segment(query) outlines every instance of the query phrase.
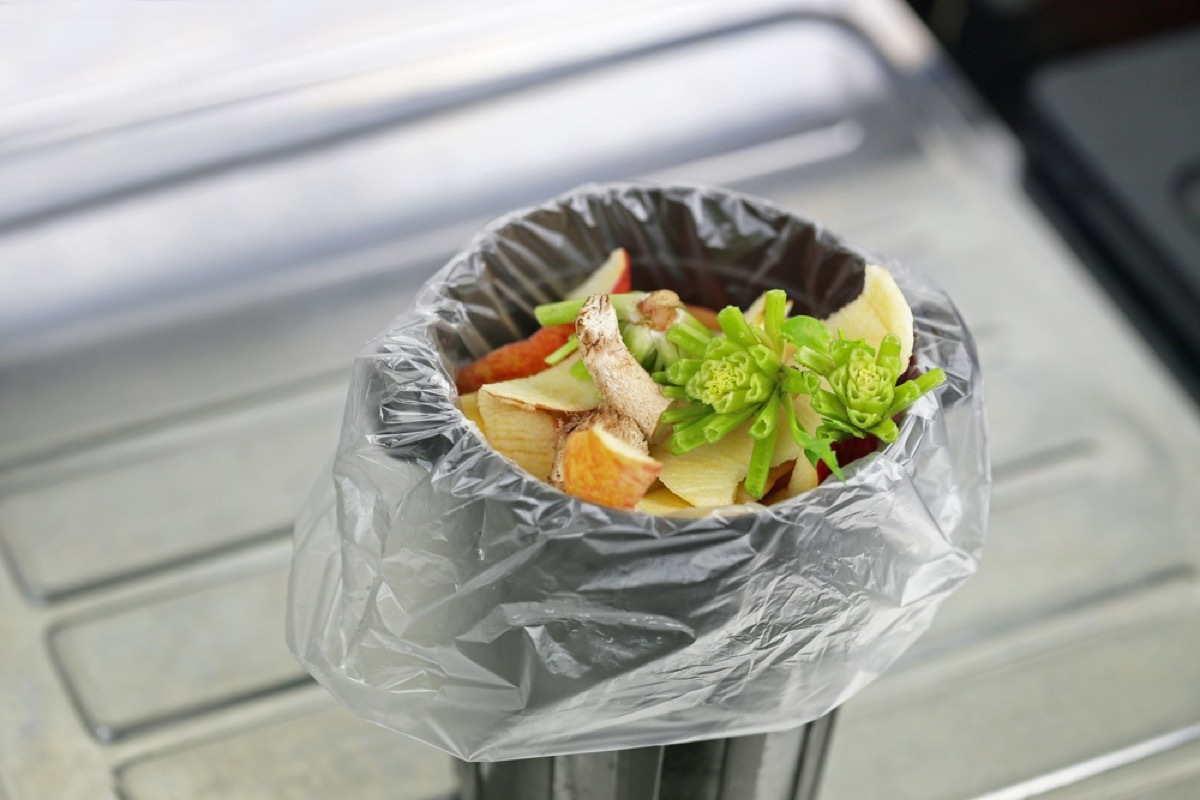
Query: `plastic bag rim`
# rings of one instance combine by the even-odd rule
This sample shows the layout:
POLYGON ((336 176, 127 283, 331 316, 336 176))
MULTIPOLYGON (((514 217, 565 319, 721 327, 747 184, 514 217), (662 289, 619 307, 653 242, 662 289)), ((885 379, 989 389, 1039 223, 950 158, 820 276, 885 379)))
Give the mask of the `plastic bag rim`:
MULTIPOLYGON (((481 429, 465 416, 450 365, 435 350, 433 355, 445 384, 435 403, 453 408, 458 415, 453 426, 456 446, 482 446, 484 457, 501 460, 506 471, 522 481, 522 494, 537 501, 574 504, 612 515, 612 521, 643 529, 645 519, 662 520, 671 534, 685 533, 691 523, 728 517, 752 517, 788 523, 786 511, 817 502, 853 483, 870 483, 869 478, 890 462, 903 467, 912 460, 903 454, 900 444, 921 418, 926 425, 933 421, 913 412, 932 401, 935 405, 934 418, 943 412, 937 395, 941 387, 905 411, 897 440, 845 466, 845 481, 825 481, 799 495, 768 506, 760 503, 735 503, 721 506, 699 507, 663 514, 603 505, 574 497, 529 473, 493 447, 481 429), (473 429, 480 442, 466 440, 473 429)), ((573 200, 595 197, 617 197, 632 190, 659 195, 702 194, 742 203, 814 229, 824 240, 846 251, 863 264, 884 264, 888 261, 857 247, 821 223, 753 195, 731 189, 684 182, 620 181, 608 183, 587 182, 545 201, 510 210, 480 227, 467 243, 423 284, 412 307, 395 321, 418 313, 435 311, 436 305, 422 297, 428 288, 442 286, 473 256, 480 256, 502 231, 541 211, 554 212, 569 208, 573 200)), ((930 368, 919 353, 920 325, 914 321, 914 366, 930 368)), ((361 355, 372 360, 385 360, 388 354, 378 351, 379 338, 361 355)), ((381 337, 384 342, 396 332, 395 322, 381 337)), ((427 347, 431 340, 422 330, 418 335, 427 347)), ((443 302, 458 303, 442 295, 443 302)))

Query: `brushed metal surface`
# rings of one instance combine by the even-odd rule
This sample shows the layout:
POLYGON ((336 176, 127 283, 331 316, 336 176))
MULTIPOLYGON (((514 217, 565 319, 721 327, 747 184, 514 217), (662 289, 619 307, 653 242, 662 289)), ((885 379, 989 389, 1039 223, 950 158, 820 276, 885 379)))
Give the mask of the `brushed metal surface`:
POLYGON ((158 285, 155 304, 86 314, 7 340, 0 352, 0 529, 6 569, 0 580, 0 791, 24 798, 445 798, 454 785, 449 758, 345 715, 311 685, 270 692, 291 674, 277 657, 283 630, 272 588, 237 590, 281 569, 290 547, 275 531, 320 469, 339 416, 338 385, 360 343, 397 313, 423 279, 487 216, 586 180, 642 175, 735 185, 818 219, 859 243, 927 270, 952 293, 978 336, 991 407, 997 481, 992 540, 978 577, 949 602, 928 637, 890 674, 848 704, 835 732, 822 798, 967 798, 1037 784, 1067 800, 1184 796, 1195 781, 1188 740, 1160 738, 1200 723, 1196 583, 1200 424, 1196 410, 1016 188, 1015 148, 960 90, 912 19, 890 0, 717 3, 611 3, 555 50, 514 55, 500 35, 481 36, 473 67, 420 57, 337 84, 366 91, 380 75, 424 75, 442 89, 525 76, 499 95, 472 93, 442 118, 400 115, 356 138, 330 141, 210 174, 164 167, 171 179, 79 207, 55 206, 56 182, 41 196, 51 216, 0 233, 0 254, 7 262, 100 271, 122 261, 192 279, 212 268, 212 285, 158 285), (691 73, 724 76, 704 109, 682 87, 691 73), (448 157, 467 151, 471 171, 413 158, 435 137, 448 157), (538 131, 540 139, 492 138, 484 122, 538 131), (580 119, 625 121, 573 138, 580 119), (1130 751, 1103 774, 1075 768, 1130 751), (775 60, 790 67, 764 81, 762 65, 775 60), (111 742, 93 736, 97 726, 125 733, 111 742), (822 82, 803 80, 806 52, 822 82))
POLYGON ((287 573, 283 564, 272 571, 229 580, 194 591, 126 608, 98 609, 81 618, 65 620, 50 633, 49 643, 62 678, 94 736, 103 741, 113 740, 192 715, 306 684, 309 678, 281 642, 275 622, 283 615, 287 573))

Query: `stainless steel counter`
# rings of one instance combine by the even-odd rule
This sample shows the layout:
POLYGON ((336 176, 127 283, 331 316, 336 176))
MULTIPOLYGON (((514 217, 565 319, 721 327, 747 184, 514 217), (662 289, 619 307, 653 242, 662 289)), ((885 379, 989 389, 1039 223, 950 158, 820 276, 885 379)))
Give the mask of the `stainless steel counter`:
POLYGON ((458 17, 345 4, 344 37, 311 38, 328 19, 313 11, 309 50, 217 78, 190 77, 175 93, 193 104, 187 115, 147 88, 135 104, 113 99, 104 118, 74 119, 57 106, 37 119, 0 115, 0 184, 7 186, 0 218, 0 544, 7 569, 0 582, 0 785, 14 798, 441 798, 453 790, 448 758, 347 716, 306 679, 282 646, 282 605, 292 516, 332 450, 349 362, 360 344, 403 308, 420 282, 488 216, 585 181, 637 176, 726 184, 775 199, 871 248, 927 269, 953 294, 978 336, 989 396, 996 480, 991 539, 980 575, 949 602, 922 644, 843 709, 825 780, 828 800, 1190 797, 1200 792, 1200 595, 1197 591, 1200 417, 1161 367, 1019 192, 1015 147, 962 91, 913 20, 889 1, 746 3, 618 2, 564 16, 542 3, 518 3, 506 17, 463 2, 458 17))

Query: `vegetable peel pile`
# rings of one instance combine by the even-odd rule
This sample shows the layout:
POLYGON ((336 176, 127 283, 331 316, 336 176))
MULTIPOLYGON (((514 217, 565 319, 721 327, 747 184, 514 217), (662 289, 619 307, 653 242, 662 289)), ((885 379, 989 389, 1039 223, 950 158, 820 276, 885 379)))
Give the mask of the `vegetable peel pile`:
POLYGON ((782 290, 768 290, 745 312, 732 305, 715 312, 685 306, 672 291, 629 292, 629 256, 619 249, 565 300, 537 307, 536 316, 542 328, 528 339, 500 348, 460 371, 458 383, 464 413, 474 421, 494 448, 537 477, 578 498, 609 506, 663 514, 751 502, 772 504, 811 490, 829 475, 842 479, 845 464, 899 437, 897 419, 911 404, 946 380, 940 367, 903 381, 913 349, 913 313, 891 275, 882 267, 867 265, 861 295, 825 320, 790 314, 792 305, 782 290))

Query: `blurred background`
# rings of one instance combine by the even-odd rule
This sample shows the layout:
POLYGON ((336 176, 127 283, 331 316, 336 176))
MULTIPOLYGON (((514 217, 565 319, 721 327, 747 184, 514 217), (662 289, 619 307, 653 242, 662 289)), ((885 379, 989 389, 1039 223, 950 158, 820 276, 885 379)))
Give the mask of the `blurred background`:
POLYGON ((954 296, 977 337, 990 406, 995 487, 989 549, 977 578, 951 599, 922 643, 841 711, 820 796, 829 800, 1177 799, 1200 797, 1200 495, 1200 305, 1200 5, 1186 0, 742 0, 343 2, 0 2, 0 798, 375 798, 443 800, 456 794, 449 758, 351 717, 323 696, 282 645, 290 525, 334 449, 350 363, 363 344, 405 308, 422 282, 492 216, 587 182, 632 178, 720 184, 761 195, 934 276, 954 296))

